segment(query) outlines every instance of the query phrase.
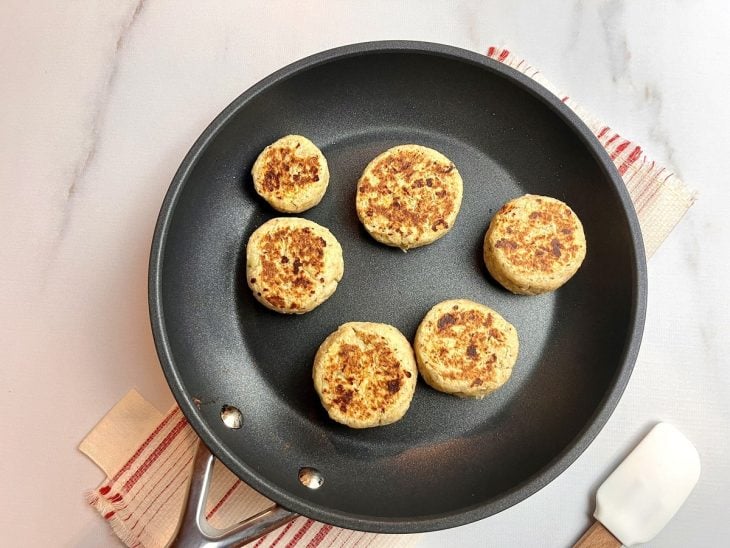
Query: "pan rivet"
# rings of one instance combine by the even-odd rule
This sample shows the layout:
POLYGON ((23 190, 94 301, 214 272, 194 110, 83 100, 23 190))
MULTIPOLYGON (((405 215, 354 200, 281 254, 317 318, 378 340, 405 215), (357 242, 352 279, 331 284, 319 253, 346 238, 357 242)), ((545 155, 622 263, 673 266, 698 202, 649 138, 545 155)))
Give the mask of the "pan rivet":
POLYGON ((241 428, 243 420, 242 414, 239 409, 233 406, 228 405, 224 405, 221 409, 220 415, 223 422, 226 426, 232 429, 237 429, 241 428))
POLYGON ((299 470, 298 478, 300 482, 306 487, 315 490, 321 487, 324 482, 324 478, 320 472, 314 468, 308 467, 304 467, 299 470))

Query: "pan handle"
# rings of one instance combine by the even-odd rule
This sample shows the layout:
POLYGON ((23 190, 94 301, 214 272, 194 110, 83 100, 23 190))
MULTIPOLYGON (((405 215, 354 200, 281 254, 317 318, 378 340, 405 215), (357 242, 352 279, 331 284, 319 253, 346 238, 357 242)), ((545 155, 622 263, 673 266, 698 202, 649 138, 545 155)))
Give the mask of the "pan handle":
POLYGON ((225 530, 216 529, 208 523, 205 513, 205 505, 210 486, 215 458, 201 441, 197 449, 190 480, 188 497, 182 511, 179 528, 169 546, 173 548, 231 548, 240 546, 265 534, 294 519, 298 515, 275 505, 225 530))

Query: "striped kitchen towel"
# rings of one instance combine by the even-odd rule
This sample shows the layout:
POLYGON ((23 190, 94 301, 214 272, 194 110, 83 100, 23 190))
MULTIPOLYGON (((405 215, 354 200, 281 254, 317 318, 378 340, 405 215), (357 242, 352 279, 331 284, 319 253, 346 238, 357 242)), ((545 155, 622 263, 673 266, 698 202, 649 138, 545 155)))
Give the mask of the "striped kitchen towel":
MULTIPOLYGON (((162 547, 169 543, 177 527, 198 439, 177 406, 164 416, 133 390, 109 412, 79 446, 109 477, 89 495, 89 502, 111 526, 115 534, 129 547, 162 547)), ((624 181, 637 211, 648 257, 653 254, 694 201, 695 193, 683 184, 671 171, 647 158, 638 144, 622 137, 614 130, 585 111, 568 96, 555 89, 538 71, 505 48, 490 47, 487 55, 529 76, 555 94, 585 122, 609 153, 624 181)), ((298 518, 253 542, 256 547, 331 546, 406 547, 417 542, 418 535, 378 535, 341 529, 303 517, 298 518)), ((271 506, 271 502, 244 484, 220 463, 216 463, 206 511, 211 526, 223 529, 271 506)))
MULTIPOLYGON (((176 405, 164 416, 133 389, 97 424, 80 445, 80 450, 89 456, 108 476, 101 486, 90 493, 88 500, 111 526, 113 531, 128 547, 164 547, 173 537, 187 492, 189 474, 199 439, 176 405)), ((342 529, 300 516, 277 530, 249 544, 261 548, 273 546, 289 547, 366 546, 373 548, 404 548, 413 545, 418 535, 379 535, 342 529)), ((244 484, 220 463, 216 462, 206 508, 206 517, 213 528, 224 529, 271 506, 272 502, 244 484)))

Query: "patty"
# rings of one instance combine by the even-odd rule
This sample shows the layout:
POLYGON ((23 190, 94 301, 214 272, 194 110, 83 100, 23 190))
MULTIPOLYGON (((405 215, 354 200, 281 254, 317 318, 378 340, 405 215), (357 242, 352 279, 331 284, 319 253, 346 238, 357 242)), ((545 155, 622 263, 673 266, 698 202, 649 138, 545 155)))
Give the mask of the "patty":
POLYGON ((429 385, 437 390, 463 397, 481 398, 499 388, 510 378, 519 350, 519 343, 516 329, 500 315, 489 307, 467 300, 458 299, 444 301, 434 306, 426 315, 419 326, 415 337, 414 346, 420 374, 429 385))
POLYGON ((555 290, 564 284, 577 272, 586 255, 586 240, 582 225, 576 214, 563 202, 553 198, 528 194, 507 203, 494 215, 484 238, 484 261, 491 275, 508 290, 516 294, 533 295, 555 290))
POLYGON ((261 152, 253 166, 252 173, 255 190, 261 196, 277 211, 292 213, 302 212, 318 204, 325 194, 329 180, 328 164, 322 152, 308 138, 298 135, 287 135, 268 146, 261 152))
POLYGON ((329 230, 309 220, 291 217, 271 219, 255 230, 249 239, 246 250, 247 266, 247 282, 257 300, 268 308, 281 313, 304 313, 312 310, 331 296, 335 291, 344 271, 341 245, 329 230))
POLYGON ((343 325, 327 337, 319 348, 314 361, 313 376, 314 385, 322 404, 332 419, 351 428, 366 428, 390 424, 402 418, 410 406, 417 382, 417 369, 412 349, 408 341, 395 327, 385 324, 358 322, 351 322, 343 325))
POLYGON ((460 208, 463 192, 462 179, 455 165, 438 151, 414 144, 395 146, 379 155, 368 164, 357 185, 356 206, 358 217, 372 237, 382 243, 405 250, 429 244, 446 234, 453 226, 460 208))

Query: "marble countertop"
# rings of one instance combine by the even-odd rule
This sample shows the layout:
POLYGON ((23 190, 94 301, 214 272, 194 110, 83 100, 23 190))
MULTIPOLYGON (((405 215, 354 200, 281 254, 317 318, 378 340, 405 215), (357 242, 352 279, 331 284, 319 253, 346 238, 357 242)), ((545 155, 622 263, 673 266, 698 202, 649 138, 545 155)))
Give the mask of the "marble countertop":
POLYGON ((683 1, 433 2, 203 2, 159 0, 40 2, 9 0, 0 4, 0 229, 5 239, 0 251, 0 321, 2 328, 0 483, 5 491, 1 508, 4 537, 10 546, 95 546, 115 544, 106 524, 84 504, 83 491, 101 482, 101 472, 75 449, 78 443, 100 417, 133 386, 162 410, 173 401, 157 362, 148 322, 146 280, 149 245, 160 202, 183 155, 211 119, 237 95, 270 72, 311 53, 346 43, 382 39, 415 39, 446 43, 485 53, 489 45, 508 45, 588 109, 643 147, 654 159, 670 164, 682 179, 699 190, 699 200, 649 263, 649 306, 644 341, 635 372, 615 413, 592 445, 563 475, 529 499, 491 518, 457 529, 423 535, 422 546, 565 546, 573 543, 590 522, 595 488, 654 422, 671 421, 696 444, 704 465, 700 482, 681 511, 651 545, 667 547, 720 546, 730 535, 730 366, 729 310, 725 276, 730 269, 730 194, 726 163, 729 136, 730 43, 725 36, 730 9, 724 1, 683 1))

